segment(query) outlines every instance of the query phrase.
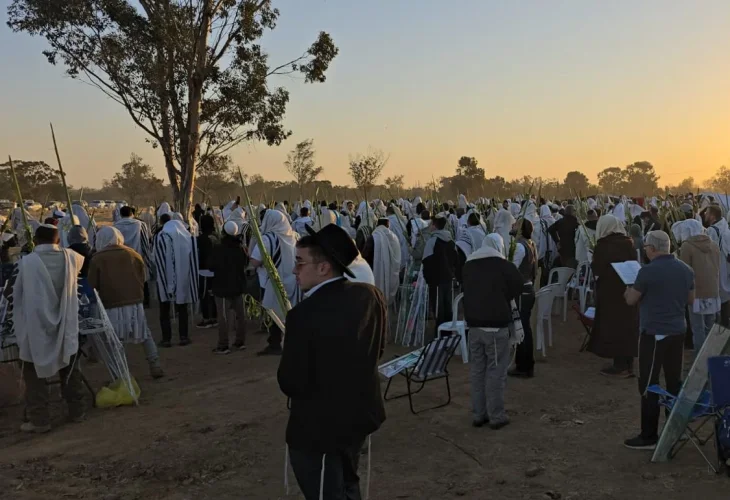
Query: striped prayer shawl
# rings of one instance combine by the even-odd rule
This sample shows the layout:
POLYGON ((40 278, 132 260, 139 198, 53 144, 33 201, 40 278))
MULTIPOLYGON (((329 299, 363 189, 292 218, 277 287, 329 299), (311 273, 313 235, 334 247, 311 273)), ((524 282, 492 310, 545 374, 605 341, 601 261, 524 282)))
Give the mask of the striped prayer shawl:
POLYGON ((155 236, 153 242, 153 251, 157 280, 159 297, 162 302, 174 302, 179 305, 198 302, 198 255, 196 238, 189 236, 192 245, 191 251, 186 255, 178 249, 176 250, 173 236, 161 230, 155 236), (176 256, 185 260, 182 262, 176 262, 176 256))

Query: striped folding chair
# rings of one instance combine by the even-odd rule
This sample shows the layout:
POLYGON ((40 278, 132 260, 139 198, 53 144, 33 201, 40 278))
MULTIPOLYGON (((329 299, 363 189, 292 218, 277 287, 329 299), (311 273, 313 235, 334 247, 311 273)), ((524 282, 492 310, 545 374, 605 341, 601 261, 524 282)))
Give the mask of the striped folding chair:
POLYGON ((449 379, 448 364, 460 343, 461 337, 455 333, 434 338, 423 350, 419 358, 413 367, 400 373, 406 380, 407 393, 389 397, 388 394, 392 381, 395 377, 390 378, 386 387, 384 398, 387 401, 408 396, 411 413, 416 414, 428 410, 444 407, 450 403, 451 397, 449 379), (447 401, 443 404, 415 411, 413 404, 413 396, 422 390, 426 383, 439 379, 445 379, 447 392, 447 401), (416 390, 412 389, 420 384, 416 390))

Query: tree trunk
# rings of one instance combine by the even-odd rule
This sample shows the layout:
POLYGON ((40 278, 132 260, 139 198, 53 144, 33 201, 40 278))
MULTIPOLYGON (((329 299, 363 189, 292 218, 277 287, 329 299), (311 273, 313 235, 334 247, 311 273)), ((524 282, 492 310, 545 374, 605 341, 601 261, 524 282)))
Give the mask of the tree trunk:
POLYGON ((198 153, 200 134, 200 116, 203 91, 203 85, 207 64, 208 46, 207 42, 212 20, 213 13, 211 0, 205 0, 203 8, 198 40, 195 45, 195 64, 188 86, 188 110, 186 134, 181 134, 181 151, 183 156, 182 160, 179 199, 179 210, 188 221, 193 201, 193 194, 195 183, 195 172, 198 153))

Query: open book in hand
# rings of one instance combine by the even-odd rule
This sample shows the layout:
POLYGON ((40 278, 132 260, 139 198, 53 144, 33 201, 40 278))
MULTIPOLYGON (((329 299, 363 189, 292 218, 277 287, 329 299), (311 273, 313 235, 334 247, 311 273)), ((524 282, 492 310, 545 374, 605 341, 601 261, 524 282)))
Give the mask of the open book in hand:
POLYGON ((613 263, 611 264, 614 269, 625 285, 630 286, 634 284, 636 280, 638 274, 642 266, 636 261, 624 261, 626 262, 613 263))

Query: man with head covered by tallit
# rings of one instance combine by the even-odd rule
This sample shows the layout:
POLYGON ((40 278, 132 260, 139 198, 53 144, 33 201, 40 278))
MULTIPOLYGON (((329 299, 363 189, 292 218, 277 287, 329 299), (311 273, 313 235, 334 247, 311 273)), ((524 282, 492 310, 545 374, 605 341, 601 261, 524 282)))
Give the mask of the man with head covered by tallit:
MULTIPOLYGON (((298 236, 291 227, 284 214, 277 210, 265 210, 261 228, 262 238, 266 252, 272 260, 284 285, 285 291, 292 306, 298 302, 299 292, 294 274, 294 261, 296 253, 295 247, 298 236)), ((280 319, 284 320, 286 311, 282 311, 275 293, 275 285, 271 280, 263 263, 263 256, 262 251, 258 244, 252 242, 251 263, 257 270, 260 285, 263 293, 262 306, 275 312, 280 319)), ((282 350, 281 344, 282 338, 282 332, 274 322, 270 327, 267 347, 257 354, 262 355, 280 355, 282 350)))
POLYGON ((125 243, 124 237, 118 228, 106 226, 99 230, 95 244, 96 252, 90 262, 88 278, 90 285, 97 290, 116 334, 123 343, 142 344, 149 365, 150 373, 153 378, 160 378, 165 375, 160 365, 158 351, 147 323, 143 305, 144 297, 144 287, 147 275, 147 267, 141 255, 125 243))
POLYGON ((383 294, 389 306, 395 303, 399 284, 401 251, 397 236, 389 228, 390 221, 386 218, 381 218, 365 246, 363 256, 373 271, 376 286, 383 294))
POLYGON ((73 251, 60 247, 58 230, 53 225, 40 225, 36 231, 34 239, 35 247, 34 251, 20 260, 12 277, 3 293, 13 306, 6 321, 17 340, 19 359, 23 361, 23 376, 25 384, 26 414, 29 421, 21 425, 22 432, 39 433, 48 432, 51 428, 48 388, 45 380, 59 374, 64 386, 63 393, 69 408, 69 416, 72 421, 82 421, 85 414, 84 391, 77 354, 79 343, 79 321, 78 276, 83 263, 83 257, 73 251))
POLYGON ((124 241, 124 245, 132 249, 141 256, 145 265, 144 296, 144 305, 149 307, 149 288, 147 282, 150 278, 151 274, 152 259, 151 252, 151 236, 148 228, 146 224, 140 220, 134 217, 135 213, 134 207, 124 206, 119 211, 120 219, 115 222, 114 226, 122 234, 124 241))
POLYGON ((153 257, 156 270, 157 286, 160 303, 160 319, 162 334, 161 347, 168 347, 172 345, 171 309, 173 305, 178 318, 180 346, 185 346, 191 343, 189 336, 188 311, 188 306, 198 301, 198 260, 196 240, 180 221, 173 220, 168 212, 160 217, 161 227, 153 239, 153 257))

